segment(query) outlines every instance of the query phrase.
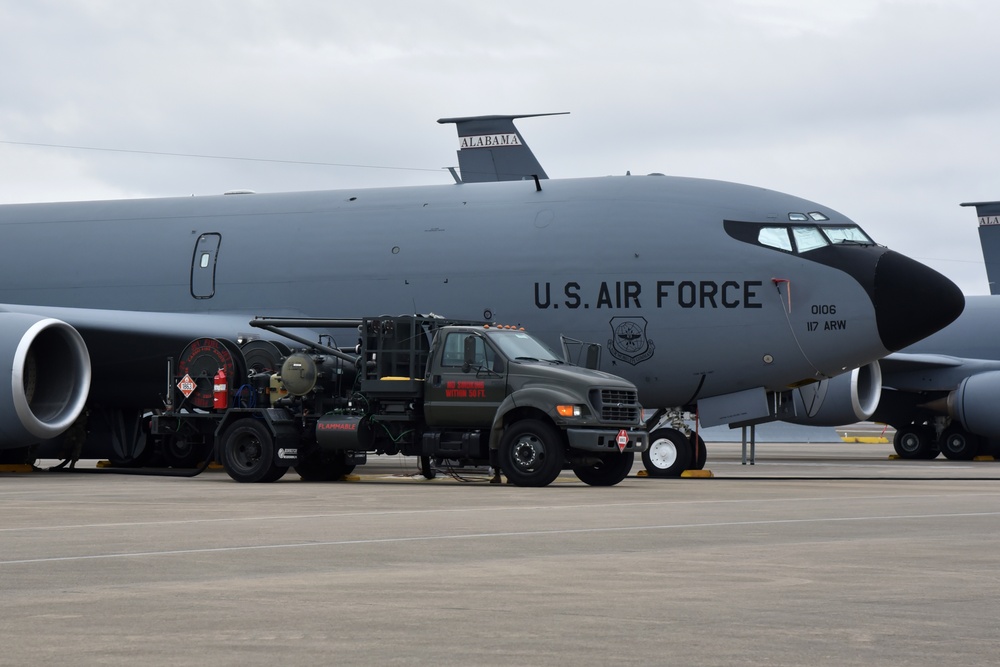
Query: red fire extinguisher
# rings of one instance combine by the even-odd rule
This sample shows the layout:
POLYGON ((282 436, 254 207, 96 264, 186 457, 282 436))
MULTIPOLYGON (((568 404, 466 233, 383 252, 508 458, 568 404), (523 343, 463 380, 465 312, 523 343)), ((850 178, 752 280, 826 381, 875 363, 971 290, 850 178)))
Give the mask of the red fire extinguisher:
POLYGON ((224 410, 228 408, 228 397, 227 378, 224 368, 220 368, 214 378, 213 383, 214 387, 213 392, 213 408, 219 410, 224 410))

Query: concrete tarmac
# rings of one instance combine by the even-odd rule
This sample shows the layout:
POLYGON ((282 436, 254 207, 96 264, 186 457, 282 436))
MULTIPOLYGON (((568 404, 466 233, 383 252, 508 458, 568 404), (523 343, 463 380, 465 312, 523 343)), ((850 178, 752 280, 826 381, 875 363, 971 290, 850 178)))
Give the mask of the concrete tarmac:
POLYGON ((237 484, 220 472, 186 478, 87 473, 0 474, 0 665, 660 665, 980 665, 996 663, 1000 609, 1000 462, 889 461, 890 445, 758 444, 756 466, 741 466, 741 443, 709 444, 710 479, 657 479, 632 476, 614 488, 587 488, 568 473, 548 489, 405 479, 417 466, 391 458, 360 469, 362 482, 304 483, 293 473, 271 485, 237 484))

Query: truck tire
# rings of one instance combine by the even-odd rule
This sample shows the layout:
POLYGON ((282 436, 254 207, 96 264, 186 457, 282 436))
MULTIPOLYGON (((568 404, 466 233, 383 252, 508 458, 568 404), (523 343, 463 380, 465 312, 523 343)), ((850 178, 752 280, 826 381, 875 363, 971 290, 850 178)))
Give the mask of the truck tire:
POLYGON ((598 464, 594 465, 573 466, 573 471, 580 480, 589 485, 596 486, 613 486, 625 479, 633 467, 635 457, 633 452, 617 453, 611 453, 602 455, 598 464))
POLYGON ((559 432, 553 426, 538 420, 528 419, 516 422, 507 427, 501 439, 499 449, 499 461, 502 472, 513 485, 525 487, 539 487, 546 486, 555 480, 561 471, 565 461, 563 440, 559 432))
POLYGON ((274 443, 273 438, 267 427, 259 420, 252 418, 243 418, 236 421, 226 428, 221 437, 222 464, 228 475, 237 482, 274 482, 286 473, 288 468, 274 465, 274 443))
POLYGON ((678 430, 671 428, 662 428, 652 432, 649 437, 650 444, 648 450, 642 453, 643 462, 649 477, 679 477, 684 470, 688 469, 692 455, 692 449, 690 441, 678 430))
POLYGON ((302 480, 308 482, 321 482, 338 480, 351 473, 357 466, 347 463, 344 452, 334 452, 326 453, 318 452, 308 456, 298 465, 293 468, 299 474, 302 480))

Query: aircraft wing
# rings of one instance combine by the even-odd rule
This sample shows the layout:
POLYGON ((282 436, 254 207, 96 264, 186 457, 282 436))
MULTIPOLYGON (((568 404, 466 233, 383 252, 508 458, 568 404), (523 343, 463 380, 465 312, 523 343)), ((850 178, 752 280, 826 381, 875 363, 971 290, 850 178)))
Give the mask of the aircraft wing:
POLYGON ((245 313, 163 313, 128 310, 108 310, 88 308, 70 308, 50 306, 32 306, 20 304, 0 304, 0 312, 15 313, 26 313, 43 317, 52 317, 67 323, 82 334, 132 335, 165 338, 203 336, 222 336, 234 339, 238 333, 254 331, 249 325, 250 317, 245 313))
MULTIPOLYGON (((81 334, 89 354, 92 371, 90 401, 99 405, 112 404, 143 408, 159 405, 166 380, 167 357, 179 358, 188 343, 197 338, 216 338, 234 341, 257 339, 283 340, 278 336, 249 326, 250 316, 244 312, 191 313, 132 311, 6 304, 0 304, 0 312, 55 319, 65 323, 81 334)), ((299 329, 299 334, 315 340, 314 332, 299 329)), ((299 313, 272 313, 267 315, 295 316, 299 313)))
POLYGON ((878 361, 883 373, 911 372, 914 371, 961 367, 966 360, 948 355, 932 354, 894 353, 878 361))
POLYGON ((882 372, 883 386, 902 391, 931 391, 955 389, 965 378, 982 373, 1000 370, 1000 361, 966 358, 947 355, 919 353, 894 353, 879 361, 882 372))
POLYGON ((0 304, 0 312, 25 313, 42 317, 50 317, 64 321, 74 327, 90 341, 90 337, 102 335, 146 337, 156 339, 184 339, 188 341, 193 338, 209 336, 236 339, 241 332, 249 336, 254 331, 254 337, 260 337, 260 333, 249 326, 250 317, 245 313, 176 313, 42 306, 15 304, 0 304))

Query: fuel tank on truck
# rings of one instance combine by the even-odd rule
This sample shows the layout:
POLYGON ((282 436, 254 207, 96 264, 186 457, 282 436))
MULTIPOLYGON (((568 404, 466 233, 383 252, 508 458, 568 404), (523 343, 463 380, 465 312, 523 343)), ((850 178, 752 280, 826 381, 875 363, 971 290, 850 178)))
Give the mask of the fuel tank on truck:
POLYGON ((357 450, 366 448, 359 440, 359 425, 361 421, 361 416, 338 414, 327 414, 319 418, 316 424, 316 442, 322 450, 357 450))

